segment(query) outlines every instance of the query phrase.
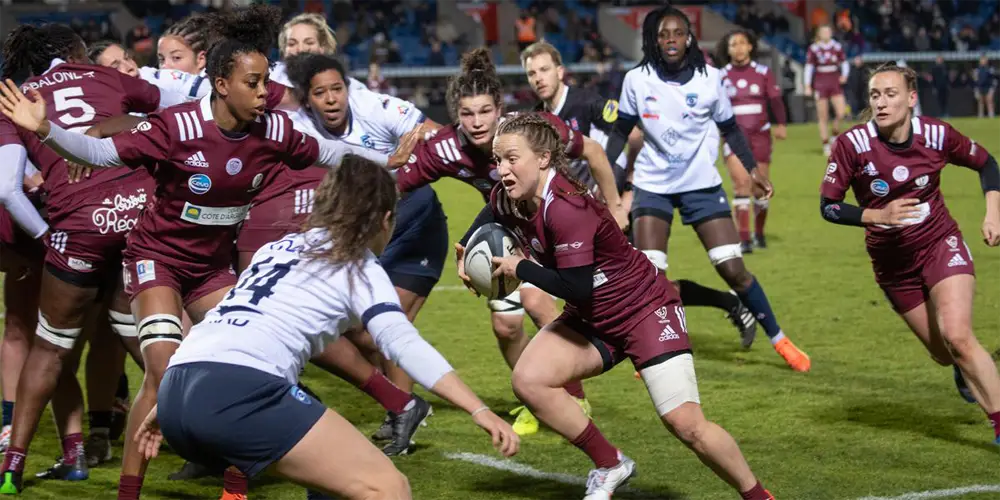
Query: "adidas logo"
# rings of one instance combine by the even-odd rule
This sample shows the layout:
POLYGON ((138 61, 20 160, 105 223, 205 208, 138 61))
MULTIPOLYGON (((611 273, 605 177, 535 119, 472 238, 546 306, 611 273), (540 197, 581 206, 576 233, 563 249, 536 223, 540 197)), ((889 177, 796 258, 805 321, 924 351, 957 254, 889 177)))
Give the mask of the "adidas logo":
POLYGON ((962 266, 966 266, 967 264, 966 260, 959 254, 954 254, 950 260, 947 267, 951 268, 952 267, 962 266))
POLYGON ((201 151, 199 151, 184 161, 184 164, 190 166, 204 168, 208 168, 209 164, 201 151))

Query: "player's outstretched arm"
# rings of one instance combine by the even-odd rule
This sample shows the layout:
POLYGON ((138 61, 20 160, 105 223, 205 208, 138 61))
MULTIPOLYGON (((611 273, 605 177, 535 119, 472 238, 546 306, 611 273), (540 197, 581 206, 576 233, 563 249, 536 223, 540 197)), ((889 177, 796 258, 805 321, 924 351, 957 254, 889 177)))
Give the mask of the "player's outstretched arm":
POLYGON ((583 156, 588 163, 591 172, 611 212, 620 228, 624 230, 628 225, 628 216, 623 207, 618 191, 613 170, 608 158, 601 144, 588 137, 583 137, 583 156))

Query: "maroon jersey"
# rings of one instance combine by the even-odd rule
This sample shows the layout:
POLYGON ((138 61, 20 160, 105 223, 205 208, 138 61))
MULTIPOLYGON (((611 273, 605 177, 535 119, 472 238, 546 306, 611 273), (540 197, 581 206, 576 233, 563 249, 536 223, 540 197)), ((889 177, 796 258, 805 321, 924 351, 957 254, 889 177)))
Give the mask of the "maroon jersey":
MULTIPOLYGON (((481 192, 486 201, 500 178, 492 152, 485 152, 471 143, 459 129, 459 125, 452 124, 441 128, 432 136, 418 144, 410 157, 410 161, 397 171, 397 182, 400 192, 408 192, 444 177, 452 177, 471 185, 481 192)), ((546 112, 537 113, 545 118, 559 131, 569 158, 576 159, 582 156, 583 148, 583 136, 570 128, 556 115, 546 112)))
POLYGON ((575 313, 598 329, 612 334, 628 332, 639 322, 662 304, 650 297, 666 297, 679 300, 676 292, 644 255, 632 246, 606 207, 588 194, 577 195, 575 186, 563 176, 551 170, 543 191, 543 200, 536 213, 531 218, 524 218, 516 212, 515 205, 500 183, 492 191, 490 202, 496 220, 515 234, 524 248, 541 266, 552 269, 569 268, 592 265, 594 269, 592 297, 583 303, 567 302, 566 311, 575 313))
POLYGON ((150 168, 156 180, 156 194, 130 235, 126 258, 152 254, 153 259, 181 267, 190 262, 229 264, 238 224, 244 220, 253 197, 284 163, 294 169, 302 169, 314 164, 320 152, 316 140, 295 130, 290 119, 282 112, 269 112, 252 123, 246 135, 235 137, 224 134, 214 122, 210 95, 196 102, 175 106, 151 115, 134 129, 113 138, 118 154, 125 166, 150 168))
POLYGON ((978 170, 987 160, 988 154, 983 148, 941 120, 922 116, 911 119, 912 135, 910 143, 904 147, 893 147, 880 139, 874 122, 858 125, 837 137, 821 188, 821 196, 837 201, 843 200, 848 188, 852 189, 859 205, 864 208, 880 209, 885 207, 893 200, 901 198, 920 199, 920 214, 911 224, 898 227, 868 226, 866 230, 866 243, 872 250, 891 249, 916 250, 927 246, 957 231, 957 225, 946 208, 940 188, 940 172, 948 162, 978 170))
MULTIPOLYGON (((104 119, 132 112, 147 113, 157 110, 160 99, 160 90, 146 81, 123 74, 113 69, 94 65, 61 63, 42 74, 28 79, 21 87, 26 94, 30 88, 36 90, 45 98, 47 118, 65 128, 82 132, 104 119)), ((39 140, 35 134, 22 129, 17 129, 17 136, 10 134, 0 134, 0 144, 20 143, 27 149, 29 158, 42 173, 49 196, 47 204, 50 220, 57 221, 71 213, 81 204, 90 202, 95 193, 104 198, 108 187, 119 183, 123 177, 130 177, 129 183, 135 180, 134 175, 148 176, 144 173, 139 174, 123 169, 96 169, 90 177, 73 184, 69 184, 65 161, 39 140)))
POLYGON ((737 122, 741 129, 748 134, 768 130, 770 126, 768 111, 768 105, 770 105, 778 124, 785 124, 786 120, 784 104, 782 100, 782 92, 773 73, 767 66, 751 61, 749 65, 739 66, 728 64, 721 72, 724 79, 728 79, 731 84, 727 88, 737 122))
POLYGON ((839 78, 843 75, 847 60, 846 55, 840 43, 835 40, 824 43, 816 42, 810 45, 807 51, 807 67, 813 67, 811 86, 816 89, 840 88, 839 78))

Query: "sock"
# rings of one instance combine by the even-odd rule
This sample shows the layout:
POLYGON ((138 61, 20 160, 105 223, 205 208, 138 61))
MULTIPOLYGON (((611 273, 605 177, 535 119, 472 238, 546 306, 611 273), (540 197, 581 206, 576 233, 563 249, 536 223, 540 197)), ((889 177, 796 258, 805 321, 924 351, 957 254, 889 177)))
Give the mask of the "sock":
POLYGON ((750 242, 750 214, 749 209, 751 201, 749 197, 735 197, 733 200, 732 205, 735 212, 735 216, 740 240, 742 242, 750 242))
POLYGON ((2 468, 2 472, 10 471, 22 473, 25 467, 27 451, 25 449, 12 446, 11 445, 5 453, 2 468))
POLYGON ((572 444, 589 456, 597 468, 608 468, 613 467, 620 462, 618 450, 610 444, 591 420, 581 434, 571 441, 572 444))
POLYGON ((12 425, 12 421, 14 412, 14 402, 12 401, 2 400, 2 425, 7 426, 12 425))
POLYGON ((129 383, 127 375, 123 373, 119 379, 118 385, 115 396, 116 398, 126 400, 129 398, 129 383))
POLYGON ((120 481, 118 489, 118 500, 139 500, 143 482, 143 476, 135 476, 122 474, 120 477, 120 481))
POLYGON ((758 481, 756 485, 748 491, 742 492, 740 494, 743 500, 772 500, 773 497, 765 490, 759 481, 758 481))
POLYGON ((775 318, 767 297, 757 279, 753 276, 753 280, 748 288, 744 292, 737 291, 739 298, 748 309, 753 312, 758 323, 762 325, 766 333, 774 343, 781 339, 776 337, 782 333, 778 323, 775 318))
POLYGON ((89 423, 89 427, 91 434, 98 433, 108 434, 110 430, 112 418, 112 411, 88 411, 89 423))
POLYGON ((223 474, 224 484, 224 490, 232 494, 238 494, 247 495, 249 486, 248 478, 240 472, 236 471, 231 468, 227 468, 223 474))
POLYGON ((62 439, 63 458, 63 462, 67 464, 73 464, 83 452, 83 433, 74 433, 66 436, 62 439))
POLYGON ((572 396, 577 399, 585 399, 586 397, 581 381, 575 381, 577 382, 572 382, 564 386, 565 390, 572 396))
POLYGON ((769 206, 769 200, 754 199, 754 212, 755 234, 759 237, 764 237, 764 228, 769 206))
POLYGON ((379 371, 375 370, 369 378, 360 388, 364 392, 374 399, 387 410, 395 414, 402 413, 407 405, 412 399, 412 395, 401 390, 390 381, 379 371))
POLYGON ((996 439, 1000 439, 1000 412, 994 412, 996 413, 989 414, 988 417, 994 430, 996 439))
POLYGON ((714 307, 728 311, 737 307, 740 299, 729 293, 706 287, 689 280, 680 279, 676 281, 678 286, 681 299, 685 306, 707 306, 714 307))

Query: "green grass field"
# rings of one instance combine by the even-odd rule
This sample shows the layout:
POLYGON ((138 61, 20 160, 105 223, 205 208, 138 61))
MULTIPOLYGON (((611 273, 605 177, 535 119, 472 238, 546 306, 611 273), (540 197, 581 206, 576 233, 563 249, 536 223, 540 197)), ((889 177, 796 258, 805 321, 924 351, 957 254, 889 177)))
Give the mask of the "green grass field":
MULTIPOLYGON (((894 497, 914 492, 998 483, 998 455, 987 420, 977 406, 964 403, 955 392, 951 370, 937 366, 886 303, 872 276, 860 229, 831 225, 819 218, 818 189, 826 163, 819 149, 815 125, 790 127, 788 140, 776 145, 772 175, 777 192, 769 218, 769 248, 745 259, 766 289, 785 332, 813 358, 812 373, 798 375, 786 367, 761 334, 752 352, 741 352, 737 333, 717 311, 693 308, 687 312, 705 413, 732 433, 763 483, 781 500, 857 499, 865 496, 894 497)), ((416 453, 394 461, 409 478, 417 500, 581 499, 584 479, 591 465, 584 455, 549 430, 524 439, 520 455, 504 463, 465 414, 430 396, 436 413, 418 436, 416 453)), ((621 366, 586 385, 596 421, 611 441, 637 461, 640 475, 620 498, 732 499, 737 496, 663 429, 641 383, 633 379, 631 366, 621 366)), ((498 413, 517 406, 509 386, 509 371, 495 346, 484 302, 461 290, 450 261, 441 284, 418 317, 417 328, 451 361, 461 375, 498 413)), ((1000 346, 1000 252, 984 246, 979 232, 985 206, 976 173, 950 166, 942 182, 948 205, 972 248, 979 280, 974 323, 977 335, 991 352, 1000 346)), ((382 410, 358 390, 331 376, 311 368, 304 380, 330 405, 369 435, 382 420, 382 410)), ((115 498, 120 449, 112 463, 92 471, 86 483, 27 482, 24 498, 115 498)), ((218 498, 222 481, 167 482, 166 475, 179 467, 182 460, 166 452, 150 467, 143 492, 146 499, 218 498)), ((692 230, 676 228, 670 244, 670 276, 690 278, 712 286, 723 287, 692 230)), ((455 181, 445 181, 435 185, 449 217, 452 240, 462 234, 482 205, 479 193, 455 181)), ((26 478, 49 466, 60 446, 47 416, 31 450, 26 478)), ((954 120, 957 127, 996 154, 1000 152, 1000 120, 954 120)), ((304 499, 304 489, 264 477, 250 485, 253 499, 304 499)), ((979 500, 1000 498, 1000 490, 950 497, 979 500)), ((133 390, 142 376, 130 365, 133 390)), ((350 453, 330 443, 330 453, 350 453)))

